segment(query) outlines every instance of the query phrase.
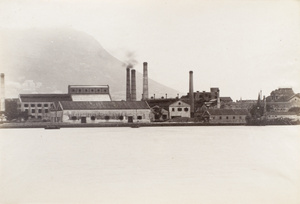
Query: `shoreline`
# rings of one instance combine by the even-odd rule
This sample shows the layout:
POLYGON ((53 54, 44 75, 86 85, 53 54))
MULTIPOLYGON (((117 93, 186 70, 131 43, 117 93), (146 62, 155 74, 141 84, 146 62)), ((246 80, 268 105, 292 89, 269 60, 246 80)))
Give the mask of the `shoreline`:
MULTIPOLYGON (((115 127, 129 127, 133 128, 146 127, 170 127, 175 126, 173 127, 184 126, 270 126, 279 125, 279 124, 256 125, 244 124, 226 123, 228 124, 213 124, 209 123, 191 122, 162 122, 140 123, 89 123, 81 124, 59 123, 51 123, 47 122, 39 123, 31 123, 25 122, 27 123, 4 123, 0 124, 0 129, 4 129, 31 128, 45 128, 50 129, 71 128, 88 128, 95 127, 93 128, 115 127)), ((280 125, 284 125, 285 124, 280 124, 280 125)))
POLYGON ((45 123, 6 123, 0 124, 0 129, 27 128, 44 128, 51 127, 48 129, 69 128, 80 128, 93 127, 97 128, 106 127, 130 127, 134 128, 145 127, 161 127, 180 126, 246 126, 246 124, 234 124, 230 123, 226 124, 212 124, 208 123, 190 122, 162 122, 140 123, 93 123, 95 124, 89 123, 81 124, 59 123, 47 123, 43 122, 45 123), (58 127, 56 128, 50 128, 52 127, 58 127))

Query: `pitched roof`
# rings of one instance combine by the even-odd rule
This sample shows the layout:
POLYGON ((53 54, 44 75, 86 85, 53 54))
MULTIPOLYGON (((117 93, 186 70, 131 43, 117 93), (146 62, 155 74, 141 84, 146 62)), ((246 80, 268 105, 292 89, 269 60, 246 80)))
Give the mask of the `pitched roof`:
POLYGON ((20 94, 20 98, 21 102, 47 102, 64 101, 72 101, 72 99, 70 95, 68 94, 20 94))
POLYGON ((65 110, 105 110, 124 109, 151 109, 145 101, 88 101, 90 102, 84 101, 61 101, 60 103, 64 111, 65 110))
POLYGON ((248 115, 249 113, 247 109, 209 109, 207 110, 210 115, 248 115))

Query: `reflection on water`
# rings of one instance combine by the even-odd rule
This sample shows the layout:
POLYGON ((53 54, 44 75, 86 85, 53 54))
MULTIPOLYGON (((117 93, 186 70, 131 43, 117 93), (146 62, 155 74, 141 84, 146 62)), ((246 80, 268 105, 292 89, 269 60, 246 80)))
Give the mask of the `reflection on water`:
POLYGON ((231 127, 188 127, 110 128, 68 128, 57 130, 31 129, 0 129, 0 203, 94 203, 241 203, 299 203, 300 175, 300 145, 299 126, 259 127, 231 127))

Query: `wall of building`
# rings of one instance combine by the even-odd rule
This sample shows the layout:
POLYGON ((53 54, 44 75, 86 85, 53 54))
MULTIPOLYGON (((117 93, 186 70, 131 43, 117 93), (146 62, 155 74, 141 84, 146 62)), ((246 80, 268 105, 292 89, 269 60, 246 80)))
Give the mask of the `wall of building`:
POLYGON ((283 119, 289 119, 293 121, 300 121, 300 116, 295 114, 293 115, 281 115, 280 113, 278 114, 274 113, 272 114, 268 114, 266 117, 267 120, 283 119))
POLYGON ((290 101, 286 102, 267 102, 267 106, 268 106, 270 111, 273 112, 288 112, 288 110, 294 107, 300 107, 300 99, 297 97, 293 97, 290 101))
POLYGON ((49 112, 50 106, 54 103, 50 102, 19 102, 18 106, 18 110, 21 112, 27 112, 29 117, 30 115, 32 118, 43 119, 47 120, 50 119, 50 110, 49 112))
POLYGON ((246 124, 246 115, 211 115, 209 119, 209 123, 216 124, 246 124))
POLYGON ((175 117, 190 117, 190 105, 185 103, 181 101, 178 101, 174 103, 169 106, 169 116, 170 114, 169 118, 171 119, 175 117))
POLYGON ((135 122, 150 122, 150 109, 136 109, 138 110, 132 109, 128 109, 124 110, 76 110, 52 111, 51 114, 51 121, 56 122, 80 123, 82 123, 82 118, 86 118, 86 123, 112 122, 122 122, 127 123, 129 119, 129 117, 132 117, 134 123, 135 122), (107 117, 109 117, 108 121, 107 117), (122 120, 120 119, 123 118, 122 120))

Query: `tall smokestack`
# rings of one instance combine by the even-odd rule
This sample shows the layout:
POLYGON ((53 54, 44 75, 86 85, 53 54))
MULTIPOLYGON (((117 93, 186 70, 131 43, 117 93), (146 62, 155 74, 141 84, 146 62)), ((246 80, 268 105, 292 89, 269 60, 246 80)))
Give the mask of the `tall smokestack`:
POLYGON ((194 98, 193 83, 193 71, 190 71, 189 74, 189 99, 191 107, 191 116, 193 119, 194 115, 194 98))
POLYGON ((147 100, 149 98, 148 85, 148 73, 147 66, 147 62, 144 62, 143 65, 143 96, 142 100, 147 100))
POLYGON ((4 73, 1 73, 0 80, 1 80, 0 85, 1 85, 0 94, 0 111, 5 111, 5 83, 4 79, 5 77, 4 73))
POLYGON ((136 72, 133 68, 131 71, 131 101, 136 101, 136 72))
POLYGON ((130 88, 131 90, 130 85, 130 67, 128 66, 126 70, 126 101, 130 101, 131 99, 131 95, 130 88))

